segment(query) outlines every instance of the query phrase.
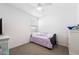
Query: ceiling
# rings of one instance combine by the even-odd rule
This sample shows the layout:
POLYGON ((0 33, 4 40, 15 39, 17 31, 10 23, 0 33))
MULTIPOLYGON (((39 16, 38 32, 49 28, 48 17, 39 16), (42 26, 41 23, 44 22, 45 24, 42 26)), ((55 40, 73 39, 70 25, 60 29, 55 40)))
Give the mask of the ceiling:
POLYGON ((44 7, 51 5, 53 4, 51 3, 29 3, 29 5, 36 7, 38 7, 39 4, 44 7))
POLYGON ((10 5, 19 9, 25 12, 30 14, 31 15, 35 16, 36 17, 40 17, 44 16, 43 12, 45 11, 42 12, 41 10, 41 12, 36 9, 39 5, 37 4, 40 4, 43 8, 48 6, 53 4, 51 3, 40 3, 42 4, 38 3, 11 3, 7 5, 10 5))

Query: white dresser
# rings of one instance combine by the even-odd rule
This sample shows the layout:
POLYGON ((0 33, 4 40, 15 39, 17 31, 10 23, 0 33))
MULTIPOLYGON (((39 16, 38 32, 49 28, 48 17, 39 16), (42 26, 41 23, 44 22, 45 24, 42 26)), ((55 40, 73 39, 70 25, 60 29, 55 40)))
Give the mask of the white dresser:
POLYGON ((9 55, 8 43, 9 37, 10 36, 0 35, 0 54, 3 55, 9 55))
POLYGON ((68 43, 69 47, 69 54, 72 55, 79 55, 79 30, 69 30, 69 36, 68 34, 69 38, 69 45, 68 43))

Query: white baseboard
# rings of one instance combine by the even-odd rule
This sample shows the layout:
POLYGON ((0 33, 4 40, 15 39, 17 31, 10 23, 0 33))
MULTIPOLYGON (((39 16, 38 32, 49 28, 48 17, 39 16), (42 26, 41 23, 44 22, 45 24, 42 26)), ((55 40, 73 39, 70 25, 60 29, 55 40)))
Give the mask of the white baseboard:
POLYGON ((9 48, 10 49, 15 48, 22 45, 27 44, 30 42, 25 42, 25 43, 17 45, 13 47, 9 48))
POLYGON ((58 41, 58 45, 61 45, 67 47, 69 46, 63 43, 59 42, 58 41))

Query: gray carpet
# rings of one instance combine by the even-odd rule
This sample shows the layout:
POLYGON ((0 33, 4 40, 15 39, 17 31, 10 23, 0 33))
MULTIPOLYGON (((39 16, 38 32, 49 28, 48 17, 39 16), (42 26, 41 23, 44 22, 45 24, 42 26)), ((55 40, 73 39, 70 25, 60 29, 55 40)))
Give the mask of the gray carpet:
POLYGON ((50 50, 39 45, 32 43, 27 43, 29 44, 25 44, 21 46, 11 49, 10 50, 10 55, 68 55, 69 53, 68 52, 68 48, 63 46, 57 45, 56 45, 54 49, 50 50))

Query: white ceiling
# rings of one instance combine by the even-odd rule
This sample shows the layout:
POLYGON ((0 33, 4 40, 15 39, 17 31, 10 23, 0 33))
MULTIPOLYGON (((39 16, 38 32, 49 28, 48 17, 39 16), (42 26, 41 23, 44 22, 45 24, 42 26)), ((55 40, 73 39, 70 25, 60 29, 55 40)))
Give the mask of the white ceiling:
MULTIPOLYGON (((42 17, 43 16, 43 12, 40 12, 36 9, 38 5, 38 3, 11 3, 7 5, 10 5, 19 9, 23 11, 32 15, 36 17, 42 17)), ((44 7, 51 5, 53 4, 51 3, 42 3, 40 4, 44 7)))

